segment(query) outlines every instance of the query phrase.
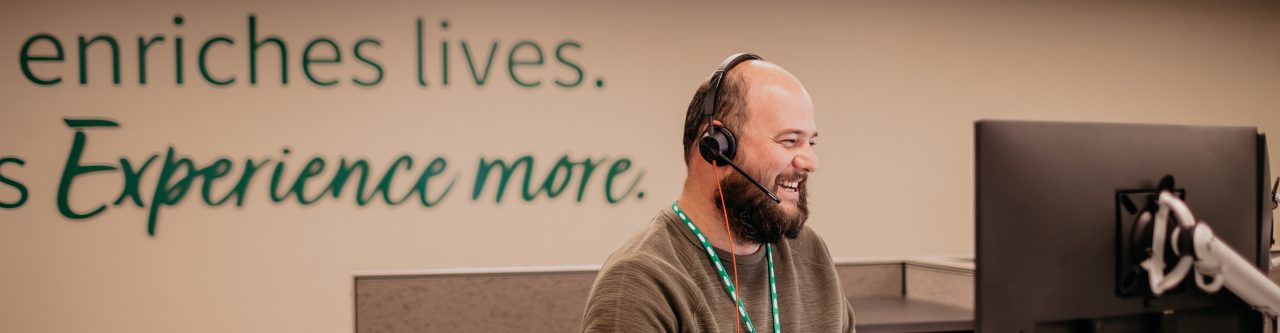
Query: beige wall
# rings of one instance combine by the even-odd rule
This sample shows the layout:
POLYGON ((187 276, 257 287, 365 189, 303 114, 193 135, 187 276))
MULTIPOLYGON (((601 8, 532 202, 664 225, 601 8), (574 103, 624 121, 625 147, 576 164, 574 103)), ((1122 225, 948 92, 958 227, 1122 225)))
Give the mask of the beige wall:
MULTIPOLYGON (((812 178, 812 220, 837 258, 973 254, 972 121, 984 118, 1248 125, 1274 132, 1280 120, 1280 5, 1151 2, 1137 3, 907 1, 708 3, 592 1, 522 2, 399 2, 5 1, 0 8, 0 155, 23 157, 26 166, 4 165, 0 174, 23 182, 31 196, 22 208, 0 211, 0 332, 343 332, 352 330, 352 273, 366 271, 475 267, 600 264, 611 250, 677 195, 683 176, 678 140, 683 109, 698 82, 728 53, 750 49, 793 71, 809 88, 819 112, 821 170, 812 178), (87 161, 110 162, 122 156, 138 161, 171 145, 203 165, 216 158, 279 158, 281 147, 291 147, 287 174, 295 174, 308 157, 365 157, 380 171, 402 152, 423 164, 438 155, 449 159, 449 171, 462 179, 438 207, 370 205, 360 208, 348 197, 307 206, 268 201, 265 178, 255 180, 244 207, 207 207, 195 195, 161 212, 156 237, 146 235, 146 209, 121 205, 89 220, 71 221, 58 213, 55 197, 73 133, 61 119, 81 115, 119 120, 122 128, 88 130, 87 161), (414 77, 413 27, 417 16, 428 20, 428 40, 501 41, 500 53, 522 38, 539 41, 545 50, 567 39, 583 46, 570 56, 585 69, 585 80, 604 79, 605 87, 519 89, 506 78, 502 62, 495 62, 491 82, 482 89, 466 82, 465 63, 452 59, 452 86, 419 88, 414 77), (513 187, 502 204, 469 199, 477 158, 526 155, 536 155, 538 170, 547 170, 558 156, 628 158, 645 174, 638 187, 648 195, 612 205, 603 202, 600 169, 581 204, 566 197, 520 202, 513 187), (255 12, 261 31, 285 37, 290 47, 290 85, 279 86, 275 51, 263 51, 259 85, 247 86, 246 19, 255 12), (37 66, 43 75, 61 74, 61 85, 40 88, 25 79, 18 65, 21 44, 41 31, 58 36, 68 57, 64 63, 37 66), (347 62, 321 72, 345 80, 335 88, 308 85, 298 67, 305 42, 320 35, 339 40, 347 62), (121 39, 123 85, 111 86, 108 56, 91 58, 88 86, 77 85, 75 36, 111 33, 121 39), (137 35, 185 36, 186 85, 174 86, 170 48, 157 48, 147 87, 137 85, 137 35), (388 71, 380 86, 360 89, 346 79, 370 73, 352 58, 350 45, 363 35, 381 38, 383 46, 369 51, 388 71), (238 75, 231 87, 211 87, 193 65, 199 43, 215 34, 230 34, 239 44, 210 51, 219 76, 238 75), (443 17, 452 23, 447 33, 432 29, 443 17), (187 21, 178 29, 170 21, 177 12, 187 21)), ((120 191, 119 174, 77 179, 72 203, 81 209, 115 197, 120 191)), ((528 70, 547 78, 571 74, 548 57, 548 68, 528 70)), ((0 185, 0 203, 13 201, 17 191, 0 185)), ((154 187, 155 173, 143 179, 154 187)))

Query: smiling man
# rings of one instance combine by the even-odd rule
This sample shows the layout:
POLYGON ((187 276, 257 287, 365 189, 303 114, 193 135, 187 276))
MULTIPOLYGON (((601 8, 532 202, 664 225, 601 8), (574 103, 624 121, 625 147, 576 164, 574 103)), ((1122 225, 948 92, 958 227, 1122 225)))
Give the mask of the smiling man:
POLYGON ((652 222, 609 257, 596 278, 584 316, 583 332, 854 332, 854 317, 825 244, 805 223, 808 217, 807 194, 808 176, 819 168, 815 148, 818 134, 812 100, 803 85, 789 71, 750 54, 737 54, 730 57, 695 93, 684 120, 683 152, 688 171, 680 198, 656 215, 652 222))

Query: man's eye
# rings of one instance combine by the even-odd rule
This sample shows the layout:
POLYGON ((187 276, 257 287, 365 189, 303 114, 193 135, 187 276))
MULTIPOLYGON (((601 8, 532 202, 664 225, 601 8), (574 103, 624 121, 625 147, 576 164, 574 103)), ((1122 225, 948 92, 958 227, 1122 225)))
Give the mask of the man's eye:
POLYGON ((783 139, 779 141, 785 144, 785 145, 790 146, 794 145, 797 141, 798 140, 792 139, 783 139))

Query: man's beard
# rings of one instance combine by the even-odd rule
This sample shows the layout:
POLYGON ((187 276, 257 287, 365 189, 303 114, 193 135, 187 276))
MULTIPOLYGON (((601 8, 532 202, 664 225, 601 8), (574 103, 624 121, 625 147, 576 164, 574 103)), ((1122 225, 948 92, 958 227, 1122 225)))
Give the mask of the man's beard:
MULTIPOLYGON (((760 244, 777 243, 784 237, 792 240, 798 236, 808 217, 806 181, 801 181, 798 187, 797 213, 788 214, 781 205, 775 202, 741 174, 734 173, 724 179, 721 185, 724 193, 724 205, 728 212, 729 223, 736 240, 760 244)), ((711 197, 715 208, 721 208, 718 196, 713 193, 711 197)))

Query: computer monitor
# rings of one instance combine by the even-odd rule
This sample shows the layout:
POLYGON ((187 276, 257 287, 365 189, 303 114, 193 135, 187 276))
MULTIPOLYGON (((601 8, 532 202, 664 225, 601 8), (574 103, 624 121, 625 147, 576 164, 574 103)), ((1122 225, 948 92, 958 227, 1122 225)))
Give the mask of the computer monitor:
POLYGON ((1169 174, 1176 179, 1176 189, 1198 218, 1211 226, 1217 236, 1266 273, 1271 242, 1271 207, 1265 137, 1252 127, 1222 127, 1010 121, 980 121, 975 124, 976 214, 976 328, 981 332, 1262 332, 1264 317, 1225 288, 1213 295, 1202 291, 1187 277, 1181 286, 1158 297, 1133 292, 1135 286, 1144 288, 1145 276, 1135 276, 1128 255, 1132 207, 1124 208, 1126 199, 1141 205, 1143 195, 1153 195, 1161 178, 1169 174))

